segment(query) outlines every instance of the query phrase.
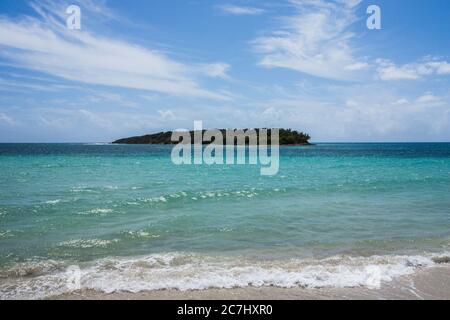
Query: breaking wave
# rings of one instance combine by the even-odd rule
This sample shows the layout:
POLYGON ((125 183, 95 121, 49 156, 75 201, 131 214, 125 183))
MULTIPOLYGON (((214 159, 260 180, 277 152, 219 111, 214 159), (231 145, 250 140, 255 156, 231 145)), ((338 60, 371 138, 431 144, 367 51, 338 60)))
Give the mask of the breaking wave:
MULTIPOLYGON (((439 263, 448 263, 449 259, 448 255, 434 256, 383 256, 361 257, 338 256, 321 260, 305 259, 271 260, 258 261, 234 257, 218 257, 184 253, 167 253, 129 258, 107 258, 77 265, 81 285, 78 289, 91 289, 107 293, 120 292, 135 292, 170 289, 181 290, 202 290, 212 288, 236 288, 274 286, 285 288, 301 287, 306 288, 316 288, 333 287, 337 288, 356 287, 372 287, 392 280, 400 276, 412 274, 419 269, 431 267, 439 263)), ((68 268, 71 262, 51 261, 32 261, 18 264, 8 269, 0 271, 0 299, 38 299, 70 292, 76 290, 68 285, 68 281, 73 278, 73 269, 68 268)), ((72 246, 99 245, 91 243, 72 242, 65 244, 72 246)))
POLYGON ((268 196, 286 191, 285 189, 274 188, 272 189, 268 189, 248 188, 250 189, 234 190, 220 190, 210 191, 188 192, 179 192, 168 194, 160 195, 152 197, 135 199, 131 201, 127 201, 125 205, 130 205, 161 204, 179 202, 177 201, 192 202, 207 200, 229 198, 253 198, 259 196, 268 196))

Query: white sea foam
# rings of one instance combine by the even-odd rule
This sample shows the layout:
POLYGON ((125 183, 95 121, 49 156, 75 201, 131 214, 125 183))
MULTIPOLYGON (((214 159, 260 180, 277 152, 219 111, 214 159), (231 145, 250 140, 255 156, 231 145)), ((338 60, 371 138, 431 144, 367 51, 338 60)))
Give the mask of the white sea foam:
POLYGON ((114 212, 114 210, 113 209, 105 208, 96 208, 91 210, 77 213, 79 215, 105 215, 114 212))
POLYGON ((54 205, 59 203, 63 200, 59 199, 55 199, 57 200, 50 200, 45 202, 45 204, 54 205))
POLYGON ((9 230, 0 230, 0 238, 6 238, 12 236, 12 232, 9 230))
MULTIPOLYGON (((311 288, 336 287, 340 288, 365 286, 370 288, 373 284, 374 279, 382 283, 391 281, 399 276, 412 274, 417 270, 435 265, 431 256, 375 256, 368 258, 337 257, 321 260, 302 260, 298 259, 266 261, 254 261, 237 258, 228 258, 210 257, 193 254, 169 253, 131 258, 109 258, 96 261, 88 264, 80 265, 81 288, 97 290, 107 293, 124 291, 129 292, 137 292, 149 290, 174 289, 181 290, 201 290, 211 288, 225 288, 274 286, 286 288, 298 287, 311 288)), ((66 285, 68 274, 61 267, 55 268, 55 261, 49 266, 39 266, 39 272, 33 272, 38 276, 30 277, 8 278, 0 283, 0 299, 35 299, 71 291, 66 285)), ((82 245, 87 242, 74 241, 68 244, 82 245)), ((96 246, 100 243, 95 241, 96 246)))
POLYGON ((79 186, 75 186, 70 189, 70 192, 75 193, 93 193, 107 191, 115 191, 120 189, 119 186, 112 185, 102 186, 85 186, 81 185, 79 186))
POLYGON ((173 199, 181 199, 186 198, 195 201, 211 199, 216 198, 231 197, 246 198, 252 198, 257 196, 263 193, 278 193, 286 190, 277 188, 268 190, 252 188, 251 189, 247 189, 230 191, 226 190, 206 191, 188 193, 186 192, 180 192, 147 198, 127 202, 128 205, 138 205, 141 203, 165 203, 169 202, 173 199))
POLYGON ((82 239, 77 239, 75 240, 65 241, 58 244, 58 246, 62 247, 83 248, 105 247, 106 247, 111 244, 120 241, 116 239, 112 240, 91 239, 84 240, 82 239))
POLYGON ((88 210, 88 214, 105 214, 112 213, 113 211, 112 209, 106 208, 95 208, 97 209, 93 209, 89 211, 88 210))
POLYGON ((83 145, 90 146, 105 146, 112 145, 112 143, 86 143, 83 145))
POLYGON ((150 232, 143 230, 139 230, 135 231, 130 231, 126 232, 126 235, 130 236, 132 238, 141 238, 152 239, 156 239, 160 237, 160 235, 150 233, 150 232))
POLYGON ((83 186, 77 186, 70 189, 70 191, 74 193, 82 193, 86 192, 87 193, 93 192, 95 191, 91 189, 91 188, 83 186))

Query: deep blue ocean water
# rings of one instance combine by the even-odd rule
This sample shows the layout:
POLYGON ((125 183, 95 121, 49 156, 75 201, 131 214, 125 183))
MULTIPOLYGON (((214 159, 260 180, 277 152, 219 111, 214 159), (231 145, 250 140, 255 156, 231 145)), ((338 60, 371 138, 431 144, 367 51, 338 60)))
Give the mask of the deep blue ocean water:
POLYGON ((447 254, 450 243, 450 143, 420 143, 414 144, 322 144, 306 147, 281 147, 280 172, 275 176, 260 176, 260 166, 194 165, 175 166, 170 160, 171 146, 74 144, 0 144, 0 297, 41 297, 64 291, 64 275, 69 264, 79 266, 82 273, 83 287, 107 291, 127 290, 132 291, 169 288, 186 289, 267 285, 290 286, 348 286, 364 284, 368 265, 383 266, 386 280, 422 264, 431 264, 431 256, 447 254))

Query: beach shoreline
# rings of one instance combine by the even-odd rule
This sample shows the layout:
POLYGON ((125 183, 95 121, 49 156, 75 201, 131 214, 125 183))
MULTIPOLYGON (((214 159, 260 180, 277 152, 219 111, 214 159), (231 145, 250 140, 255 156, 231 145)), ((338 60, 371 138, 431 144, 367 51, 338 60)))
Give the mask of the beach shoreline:
POLYGON ((84 290, 46 298, 50 300, 450 300, 450 265, 445 264, 417 270, 414 274, 403 276, 383 284, 380 289, 370 289, 366 287, 344 288, 322 288, 318 289, 296 288, 263 287, 259 288, 251 287, 244 288, 224 289, 191 290, 187 291, 173 290, 144 291, 135 293, 125 292, 106 293, 92 290, 84 290))

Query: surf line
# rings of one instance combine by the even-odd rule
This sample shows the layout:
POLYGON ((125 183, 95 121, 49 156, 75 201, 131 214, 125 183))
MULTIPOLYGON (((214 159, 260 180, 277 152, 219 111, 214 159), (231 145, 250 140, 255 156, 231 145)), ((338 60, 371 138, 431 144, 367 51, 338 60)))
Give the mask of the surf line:
POLYGON ((182 129, 176 130, 172 132, 171 141, 177 143, 172 150, 171 156, 172 162, 176 165, 255 165, 260 165, 260 174, 264 176, 273 176, 278 173, 280 161, 279 156, 279 129, 258 129, 258 133, 256 129, 229 129, 224 132, 217 129, 203 130, 203 121, 194 121, 194 130, 192 135, 188 130, 182 129), (225 149, 226 156, 223 154, 225 149))

